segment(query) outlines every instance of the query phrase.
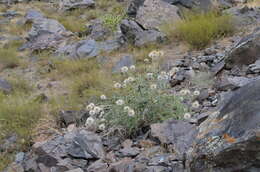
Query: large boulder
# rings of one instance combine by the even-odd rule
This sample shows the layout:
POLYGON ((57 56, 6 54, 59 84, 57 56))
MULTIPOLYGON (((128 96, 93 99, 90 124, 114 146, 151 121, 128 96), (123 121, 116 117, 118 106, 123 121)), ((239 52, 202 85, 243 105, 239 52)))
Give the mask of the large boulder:
POLYGON ((166 35, 162 33, 157 30, 153 29, 147 29, 137 22, 133 20, 130 20, 126 19, 122 21, 120 27, 122 33, 127 41, 128 42, 136 46, 140 46, 151 43, 161 43, 165 41, 166 39, 166 35))
POLYGON ((209 119, 204 122, 199 128, 199 132, 194 142, 192 147, 188 152, 188 159, 187 164, 191 169, 191 171, 208 171, 206 170, 214 171, 260 171, 260 160, 259 156, 260 148, 260 98, 259 94, 260 88, 260 80, 257 80, 246 85, 235 92, 227 102, 220 109, 220 110, 212 114, 209 119))
POLYGON ((86 39, 88 40, 83 40, 75 43, 69 44, 65 46, 60 47, 57 51, 58 54, 60 54, 73 58, 90 58, 98 56, 101 52, 109 52, 117 49, 121 47, 122 45, 120 41, 120 40, 117 39, 104 41, 105 42, 98 42, 92 39, 86 39))
POLYGON ((29 22, 32 22, 32 27, 28 34, 27 41, 19 50, 23 50, 27 48, 33 50, 31 51, 35 51, 47 49, 56 49, 60 46, 59 45, 63 43, 72 33, 66 30, 62 24, 61 24, 57 21, 53 19, 49 19, 44 17, 41 13, 35 10, 29 10, 25 16, 25 20, 29 22))
POLYGON ((240 67, 241 67, 244 65, 249 65, 255 63, 256 60, 260 59, 260 28, 258 28, 251 34, 241 39, 232 49, 227 55, 226 58, 226 66, 227 68, 231 68, 235 66, 240 67))
POLYGON ((95 2, 92 0, 61 0, 60 3, 60 9, 66 10, 70 10, 82 8, 90 8, 95 7, 95 2))
POLYGON ((2 91, 8 93, 12 91, 12 86, 9 82, 4 79, 1 79, 0 77, 0 91, 2 91))
MULTIPOLYGON (((145 0, 141 6, 140 6, 136 12, 136 21, 143 25, 145 28, 152 29, 154 28, 159 29, 160 26, 167 23, 171 23, 173 24, 179 20, 180 20, 180 18, 178 14, 179 12, 178 7, 175 6, 161 0, 145 0)), ((141 2, 136 2, 137 4, 141 2)))

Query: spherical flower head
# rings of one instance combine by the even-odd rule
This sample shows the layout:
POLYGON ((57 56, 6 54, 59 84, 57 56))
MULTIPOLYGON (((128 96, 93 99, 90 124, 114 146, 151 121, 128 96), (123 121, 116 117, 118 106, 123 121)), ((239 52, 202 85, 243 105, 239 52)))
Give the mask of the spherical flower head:
POLYGON ((147 58, 145 58, 144 61, 145 63, 149 63, 149 59, 147 58))
POLYGON ((130 68, 130 70, 135 71, 136 68, 135 65, 131 65, 130 68))
POLYGON ((127 86, 126 82, 125 84, 124 82, 122 85, 122 88, 126 88, 127 86))
POLYGON ((128 112, 131 108, 129 106, 125 106, 124 109, 125 112, 128 112))
POLYGON ((192 108, 195 108, 196 109, 200 107, 200 105, 198 101, 196 101, 192 103, 192 108))
POLYGON ((165 56, 164 55, 164 51, 158 51, 158 53, 159 57, 165 56))
POLYGON ((153 59, 154 58, 160 57, 159 56, 159 55, 158 51, 154 50, 150 52, 148 56, 153 59))
POLYGON ((184 89, 180 91, 181 96, 182 95, 186 95, 190 94, 190 90, 186 89, 184 89))
POLYGON ((96 111, 94 110, 90 110, 89 113, 89 115, 94 116, 96 113, 96 111))
POLYGON ((100 112, 100 117, 104 117, 102 116, 106 113, 103 111, 100 112))
POLYGON ((95 114, 97 114, 101 112, 102 110, 102 108, 97 106, 95 106, 93 110, 95 111, 95 114))
POLYGON ((123 105, 124 103, 125 102, 121 99, 120 99, 116 101, 116 104, 119 105, 123 105))
POLYGON ((164 71, 160 71, 162 72, 159 74, 163 75, 167 75, 168 74, 164 71))
POLYGON ((106 100, 107 99, 106 95, 101 95, 100 98, 102 100, 106 100))
POLYGON ((175 67, 174 67, 167 73, 171 76, 172 76, 176 74, 179 70, 179 68, 175 67))
POLYGON ((128 67, 126 66, 125 66, 121 68, 121 72, 124 73, 126 73, 128 71, 128 67))
POLYGON ((136 80, 135 79, 134 77, 130 77, 126 80, 128 80, 128 82, 132 82, 136 80))
POLYGON ((114 86, 116 88, 121 88, 123 86, 119 83, 115 83, 114 86))
POLYGON ((95 106, 95 104, 93 103, 89 103, 91 104, 87 105, 86 110, 88 111, 92 110, 95 106))
POLYGON ((152 79, 153 77, 153 73, 147 73, 146 75, 148 79, 152 79))
POLYGON ((199 96, 200 95, 200 91, 196 90, 193 92, 194 97, 195 96, 199 96))
POLYGON ((88 117, 85 124, 87 126, 93 125, 95 121, 93 117, 88 117))
POLYGON ((191 114, 189 113, 185 113, 184 115, 184 119, 190 119, 191 118, 191 114))
POLYGON ((99 130, 104 131, 106 127, 105 124, 100 124, 98 127, 99 130))
POLYGON ((155 89, 157 89, 157 85, 156 84, 152 84, 151 83, 150 88, 154 90, 155 89))
POLYGON ((132 117, 135 116, 135 111, 133 109, 129 109, 131 110, 128 110, 128 116, 132 117))
POLYGON ((158 75, 157 79, 159 80, 163 80, 165 78, 161 75, 158 75))

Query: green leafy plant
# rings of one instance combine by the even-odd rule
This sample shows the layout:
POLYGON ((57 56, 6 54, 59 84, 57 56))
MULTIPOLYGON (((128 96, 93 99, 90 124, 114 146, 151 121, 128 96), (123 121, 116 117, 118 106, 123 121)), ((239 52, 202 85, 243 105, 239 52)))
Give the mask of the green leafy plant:
POLYGON ((110 30, 115 31, 117 27, 117 26, 125 16, 126 15, 120 15, 109 14, 105 15, 103 18, 102 16, 102 21, 105 27, 109 28, 110 30))

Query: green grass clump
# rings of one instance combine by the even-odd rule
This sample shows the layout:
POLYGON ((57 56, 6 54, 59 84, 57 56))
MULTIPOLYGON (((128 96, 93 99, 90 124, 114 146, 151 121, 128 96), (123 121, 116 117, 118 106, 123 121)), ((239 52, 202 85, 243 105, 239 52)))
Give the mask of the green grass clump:
POLYGON ((86 31, 86 23, 83 19, 77 18, 79 17, 66 15, 64 16, 59 16, 57 19, 66 29, 72 32, 78 33, 86 31))
POLYGON ((102 17, 102 21, 105 27, 106 27, 112 31, 115 31, 116 30, 118 25, 122 20, 125 16, 124 14, 120 15, 108 14, 102 17))
POLYGON ((13 68, 17 67, 21 63, 21 59, 18 56, 17 48, 18 48, 20 44, 21 46, 20 41, 14 41, 12 42, 0 49, 0 71, 7 68, 13 68))
POLYGON ((171 36, 176 36, 178 39, 183 41, 189 44, 192 48, 196 49, 200 49, 204 48, 208 45, 214 40, 231 34, 235 31, 234 20, 231 15, 221 14, 220 13, 213 11, 205 13, 186 13, 184 16, 184 20, 181 21, 176 23, 176 27, 172 30, 168 27, 167 29, 170 37, 171 36))

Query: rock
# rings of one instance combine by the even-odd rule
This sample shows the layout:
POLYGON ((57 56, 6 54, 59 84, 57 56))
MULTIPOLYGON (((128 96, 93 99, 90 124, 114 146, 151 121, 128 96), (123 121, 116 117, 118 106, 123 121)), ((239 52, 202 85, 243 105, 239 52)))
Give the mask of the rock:
POLYGON ((182 156, 188 150, 192 143, 197 133, 196 126, 193 125, 187 122, 179 120, 169 120, 162 123, 156 124, 152 124, 151 127, 151 135, 154 137, 159 139, 161 143, 166 144, 172 144, 174 147, 174 149, 178 155, 182 156))
POLYGON ((134 170, 134 163, 132 159, 128 158, 125 158, 115 163, 110 164, 108 171, 109 172, 133 172, 134 170))
POLYGON ((210 69, 213 75, 217 75, 223 68, 224 70, 225 65, 225 61, 223 60, 221 61, 214 66, 210 69))
POLYGON ((216 82, 215 86, 217 90, 222 91, 233 90, 241 87, 247 84, 256 80, 259 80, 260 78, 260 77, 251 78, 241 77, 225 77, 220 80, 216 82))
POLYGON ((25 16, 25 22, 33 22, 39 19, 45 18, 44 17, 44 15, 38 11, 33 9, 29 9, 31 10, 28 10, 25 16))
POLYGON ((248 69, 247 73, 251 73, 258 74, 260 73, 260 60, 257 60, 254 64, 250 64, 248 67, 248 69))
POLYGON ((178 16, 179 11, 178 7, 175 6, 165 2, 161 0, 145 0, 142 5, 138 9, 135 17, 137 22, 141 24, 144 28, 151 29, 159 29, 160 26, 167 23, 171 23, 174 27, 174 23, 175 23, 180 20, 179 14, 178 16))
POLYGON ((5 93, 10 93, 12 90, 12 86, 9 82, 4 79, 1 79, 0 77, 0 91, 7 92, 5 93))
POLYGON ((60 117, 60 121, 62 126, 65 127, 69 126, 71 124, 77 124, 77 126, 81 126, 85 124, 85 122, 89 116, 87 112, 83 111, 60 111, 59 115, 60 117))
POLYGON ((203 113, 201 114, 195 115, 194 114, 190 120, 189 118, 189 122, 192 124, 196 124, 197 126, 201 124, 203 122, 208 118, 209 114, 203 113))
POLYGON ((106 172, 107 167, 108 169, 108 164, 101 161, 97 161, 95 162, 88 167, 87 170, 89 172, 106 172))
POLYGON ((55 20, 46 18, 43 17, 42 14, 37 11, 33 10, 29 10, 26 15, 25 19, 32 22, 32 27, 28 34, 27 41, 19 50, 30 49, 33 51, 38 51, 46 49, 54 49, 56 50, 59 46, 65 42, 66 42, 66 38, 73 34, 72 33, 66 30, 62 24, 55 20))
POLYGON ((127 148, 122 148, 124 149, 119 150, 119 152, 118 156, 123 157, 136 157, 140 152, 138 148, 134 147, 125 147, 127 148))
POLYGON ((191 171, 205 171, 209 170, 214 172, 221 171, 249 171, 253 170, 260 171, 259 167, 260 161, 259 156, 260 146, 259 142, 260 124, 260 106, 258 106, 260 100, 259 96, 260 86, 260 80, 257 80, 248 84, 237 90, 225 105, 220 108, 220 110, 213 114, 200 126, 198 134, 191 149, 188 152, 188 160, 186 165, 190 166, 191 171))
POLYGON ((88 37, 95 40, 105 40, 105 38, 109 36, 110 32, 107 28, 103 26, 103 22, 101 20, 97 19, 95 20, 90 21, 91 24, 87 26, 87 29, 90 34, 89 33, 88 37))
POLYGON ((110 52, 114 50, 119 49, 122 45, 120 41, 121 40, 114 39, 116 40, 109 40, 102 42, 98 42, 92 39, 86 39, 88 40, 83 40, 78 42, 61 47, 56 51, 57 54, 64 55, 69 57, 78 59, 79 58, 92 58, 97 56, 102 52, 110 52))
POLYGON ((124 55, 123 57, 119 59, 119 60, 115 65, 112 70, 114 72, 120 72, 121 68, 125 66, 130 67, 130 66, 135 64, 134 59, 135 58, 131 55, 124 55))
POLYGON ((22 162, 23 161, 25 157, 25 153, 24 152, 20 152, 16 154, 15 158, 15 162, 18 163, 22 162))
POLYGON ((139 8, 143 5, 145 0, 131 0, 131 1, 128 7, 127 11, 127 15, 131 17, 135 18, 137 14, 139 8))
POLYGON ((259 52, 260 46, 260 28, 259 28, 255 30, 255 32, 241 39, 233 48, 227 55, 226 60, 226 66, 227 68, 231 68, 235 66, 237 66, 241 68, 244 65, 249 65, 253 63, 260 58, 259 52))
POLYGON ((103 157, 105 153, 104 152, 102 143, 101 138, 97 135, 91 132, 83 130, 81 130, 78 134, 77 132, 71 144, 69 147, 67 151, 68 151, 68 154, 75 158, 92 159, 99 159, 103 157))
POLYGON ((162 0, 169 3, 173 5, 181 6, 187 8, 191 8, 203 10, 208 10, 215 6, 212 0, 162 0))
POLYGON ((156 30, 152 29, 146 29, 138 23, 135 21, 126 19, 121 22, 120 28, 123 35, 127 41, 128 42, 136 46, 141 46, 150 43, 161 43, 166 41, 166 35, 156 30))
POLYGON ((80 168, 75 169, 66 171, 67 172, 85 172, 80 168))
POLYGON ((60 5, 60 9, 66 10, 70 10, 82 8, 91 8, 95 7, 95 2, 92 0, 62 0, 59 5, 60 5))
POLYGON ((233 7, 224 11, 224 12, 229 14, 233 16, 234 20, 235 23, 237 27, 245 27, 252 24, 259 22, 260 22, 260 9, 258 8, 251 8, 247 6, 236 6, 234 7, 233 7))

